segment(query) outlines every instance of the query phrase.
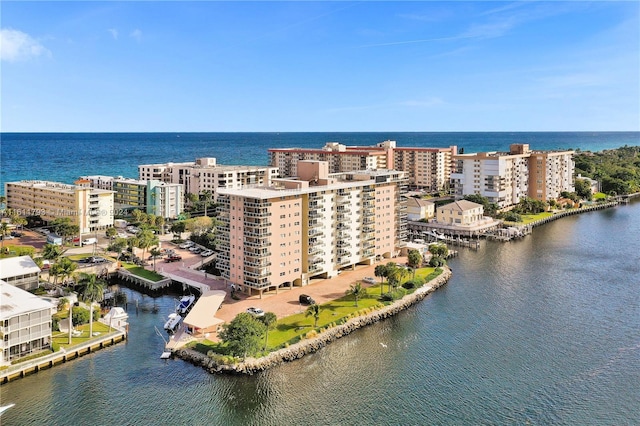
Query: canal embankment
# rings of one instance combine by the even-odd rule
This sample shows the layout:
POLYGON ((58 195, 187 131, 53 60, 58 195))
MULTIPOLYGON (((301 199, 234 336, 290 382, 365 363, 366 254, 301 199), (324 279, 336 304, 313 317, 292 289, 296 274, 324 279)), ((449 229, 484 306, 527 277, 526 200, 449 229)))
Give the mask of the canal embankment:
POLYGON ((350 334, 359 329, 387 319, 418 303, 430 294, 447 283, 453 273, 446 267, 441 274, 414 292, 393 303, 373 312, 350 319, 346 323, 337 325, 317 334, 315 337, 304 339, 287 347, 274 351, 263 357, 257 358, 248 358, 236 364, 228 365, 220 363, 211 357, 191 349, 187 348, 180 349, 174 352, 174 356, 200 367, 211 373, 234 374, 250 375, 255 374, 286 362, 290 362, 316 352, 334 341, 350 334))

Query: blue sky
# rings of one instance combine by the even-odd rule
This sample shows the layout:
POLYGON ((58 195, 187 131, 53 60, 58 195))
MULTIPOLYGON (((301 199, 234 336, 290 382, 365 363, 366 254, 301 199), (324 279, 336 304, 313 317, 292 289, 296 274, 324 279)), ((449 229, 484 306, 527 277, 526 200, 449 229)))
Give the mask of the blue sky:
POLYGON ((272 131, 572 131, 640 130, 640 1, 465 2, 459 1, 363 2, 20 2, 2 1, 1 131, 37 132, 272 131))

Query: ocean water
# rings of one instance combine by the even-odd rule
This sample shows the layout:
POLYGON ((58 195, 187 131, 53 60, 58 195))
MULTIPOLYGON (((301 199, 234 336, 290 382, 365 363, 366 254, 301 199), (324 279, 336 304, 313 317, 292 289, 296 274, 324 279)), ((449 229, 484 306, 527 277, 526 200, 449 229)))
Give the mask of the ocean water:
MULTIPOLYGON (((454 273, 448 284, 417 305, 395 317, 356 332, 307 357, 250 377, 216 376, 178 360, 160 361, 163 342, 155 332, 174 305, 174 295, 152 299, 129 290, 129 300, 139 299, 143 305, 160 307, 158 314, 129 309, 131 324, 129 341, 0 387, 0 402, 17 404, 2 416, 2 425, 157 425, 373 425, 640 425, 640 201, 631 204, 566 218, 535 229, 531 236, 509 243, 482 242, 480 251, 462 249, 450 263, 454 273)), ((447 146, 454 143, 471 150, 506 149, 511 142, 529 142, 534 149, 571 148, 598 150, 638 144, 638 133, 586 134, 311 134, 254 134, 150 135, 2 135, 2 177, 8 180, 35 178, 71 181, 81 174, 133 174, 138 163, 193 160, 197 156, 215 156, 224 164, 265 164, 267 147, 322 146, 327 140, 364 145, 395 138, 400 146, 416 146, 424 136, 424 146, 447 146)))
POLYGON ((640 145, 640 132, 571 132, 421 133, 389 133, 107 133, 0 133, 0 182, 3 192, 5 182, 29 179, 42 179, 71 183, 81 175, 102 175, 138 177, 137 166, 143 164, 192 161, 200 157, 216 157, 219 164, 232 165, 268 165, 268 149, 295 147, 322 148, 326 142, 338 142, 350 145, 370 146, 386 140, 395 140, 399 146, 412 147, 445 147, 456 145, 467 152, 494 151, 508 151, 510 143, 529 143, 532 149, 544 150, 553 149, 576 149, 596 151, 630 145, 640 145))

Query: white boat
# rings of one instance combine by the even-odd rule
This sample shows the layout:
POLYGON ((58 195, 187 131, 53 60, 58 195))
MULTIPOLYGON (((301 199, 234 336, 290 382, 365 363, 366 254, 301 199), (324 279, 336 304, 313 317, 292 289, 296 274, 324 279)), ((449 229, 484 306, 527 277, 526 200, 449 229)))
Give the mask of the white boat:
POLYGON ((164 329, 168 332, 171 333, 175 332, 178 327, 182 321, 183 318, 177 313, 173 313, 169 314, 168 318, 164 325, 164 329))
POLYGON ((7 410, 16 405, 13 403, 3 406, 0 406, 0 415, 1 415, 7 410))
POLYGON ((195 301, 195 297, 194 295, 191 295, 187 296, 183 296, 180 300, 180 304, 178 305, 177 312, 182 315, 186 314, 190 309, 195 301))

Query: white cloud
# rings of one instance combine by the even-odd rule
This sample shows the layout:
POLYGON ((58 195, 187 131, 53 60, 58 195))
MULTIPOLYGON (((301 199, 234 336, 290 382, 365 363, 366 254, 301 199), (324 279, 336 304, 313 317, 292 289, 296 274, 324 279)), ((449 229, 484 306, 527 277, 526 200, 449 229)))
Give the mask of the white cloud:
POLYGON ((108 29, 108 31, 116 41, 118 39, 119 34, 117 29, 111 28, 112 29, 108 29))
POLYGON ((136 40, 136 41, 140 42, 142 37, 142 31, 139 29, 135 29, 135 30, 131 32, 130 36, 136 40))
POLYGON ((41 56, 51 56, 51 52, 43 46, 35 39, 29 35, 21 31, 10 29, 2 29, 0 32, 0 59, 3 61, 14 62, 27 60, 41 56))

